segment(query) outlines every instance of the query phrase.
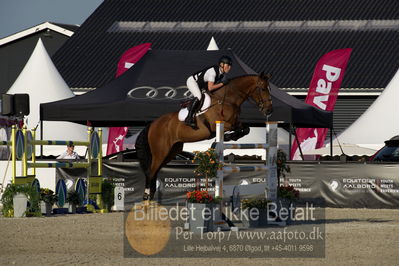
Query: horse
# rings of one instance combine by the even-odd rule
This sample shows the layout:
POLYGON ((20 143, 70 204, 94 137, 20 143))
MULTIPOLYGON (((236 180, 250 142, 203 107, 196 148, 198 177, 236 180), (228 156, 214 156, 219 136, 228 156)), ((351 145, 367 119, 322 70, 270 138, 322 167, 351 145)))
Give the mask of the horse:
POLYGON ((216 126, 215 121, 224 121, 224 126, 225 132, 233 130, 240 127, 239 117, 241 105, 248 99, 252 99, 264 115, 269 116, 272 112, 272 102, 269 83, 271 76, 262 73, 259 75, 247 75, 234 78, 227 84, 215 91, 210 93, 211 101, 210 107, 202 114, 196 117, 197 121, 197 128, 194 129, 178 119, 178 112, 167 113, 161 116, 146 127, 138 136, 136 141, 136 145, 137 156, 146 179, 145 190, 143 200, 152 200, 156 191, 156 181, 157 175, 160 169, 174 158, 183 148, 184 142, 195 142, 211 138, 215 136, 216 126))

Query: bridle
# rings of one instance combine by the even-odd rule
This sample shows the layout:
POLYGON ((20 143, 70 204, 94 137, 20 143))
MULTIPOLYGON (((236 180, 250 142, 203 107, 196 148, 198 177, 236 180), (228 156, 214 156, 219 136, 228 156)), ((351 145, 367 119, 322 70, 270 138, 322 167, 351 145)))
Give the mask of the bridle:
POLYGON ((258 80, 254 89, 251 93, 251 94, 256 90, 258 97, 258 101, 254 101, 257 106, 260 112, 265 113, 264 110, 266 106, 266 101, 262 96, 262 91, 268 91, 269 96, 270 97, 266 100, 269 101, 271 105, 272 103, 271 90, 269 82, 267 84, 267 88, 265 88, 262 86, 264 81, 258 80))

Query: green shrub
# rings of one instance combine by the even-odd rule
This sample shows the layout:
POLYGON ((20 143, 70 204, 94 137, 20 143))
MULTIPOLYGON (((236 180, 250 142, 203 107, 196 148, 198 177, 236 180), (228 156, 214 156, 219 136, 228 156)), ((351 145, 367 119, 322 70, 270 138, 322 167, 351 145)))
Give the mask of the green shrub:
POLYGON ((69 203, 77 206, 81 206, 83 203, 81 200, 81 199, 78 192, 74 191, 69 191, 67 197, 67 202, 69 202, 69 203))
POLYGON ((27 196, 28 200, 27 216, 41 216, 40 206, 39 208, 40 195, 38 191, 37 192, 36 187, 29 184, 18 185, 14 184, 8 184, 2 196, 1 201, 3 205, 3 211, 2 209, 3 216, 8 217, 13 217, 13 198, 16 194, 21 193, 25 194, 27 196))
POLYGON ((101 192, 102 201, 103 203, 105 208, 109 211, 111 210, 111 208, 114 204, 114 191, 115 187, 114 183, 110 180, 105 179, 102 183, 101 192))

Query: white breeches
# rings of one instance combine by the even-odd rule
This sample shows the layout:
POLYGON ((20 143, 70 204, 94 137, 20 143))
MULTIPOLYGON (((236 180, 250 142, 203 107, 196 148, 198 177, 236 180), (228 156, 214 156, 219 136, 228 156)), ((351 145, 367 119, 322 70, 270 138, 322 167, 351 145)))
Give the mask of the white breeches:
POLYGON ((189 89, 193 96, 199 99, 201 99, 201 92, 199 87, 193 76, 190 76, 187 80, 186 84, 187 84, 188 89, 189 89))

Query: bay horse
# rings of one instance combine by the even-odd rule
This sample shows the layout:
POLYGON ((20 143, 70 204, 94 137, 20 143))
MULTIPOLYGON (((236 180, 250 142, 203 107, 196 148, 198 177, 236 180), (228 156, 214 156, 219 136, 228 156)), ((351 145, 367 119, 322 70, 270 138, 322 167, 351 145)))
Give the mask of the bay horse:
POLYGON ((152 199, 156 191, 156 181, 157 175, 160 169, 174 158, 183 148, 184 142, 195 142, 211 138, 215 136, 216 126, 215 121, 224 121, 224 130, 229 131, 234 130, 239 124, 239 120, 240 108, 243 102, 250 98, 255 102, 261 112, 266 116, 271 114, 272 110, 272 103, 269 83, 270 75, 265 75, 262 73, 259 75, 248 75, 234 78, 230 80, 228 84, 213 92, 209 93, 211 97, 211 104, 207 111, 197 117, 197 129, 194 129, 178 119, 178 112, 167 113, 161 116, 146 127, 138 136, 136 142, 136 150, 139 161, 146 178, 146 182, 144 196, 145 200, 152 199))

